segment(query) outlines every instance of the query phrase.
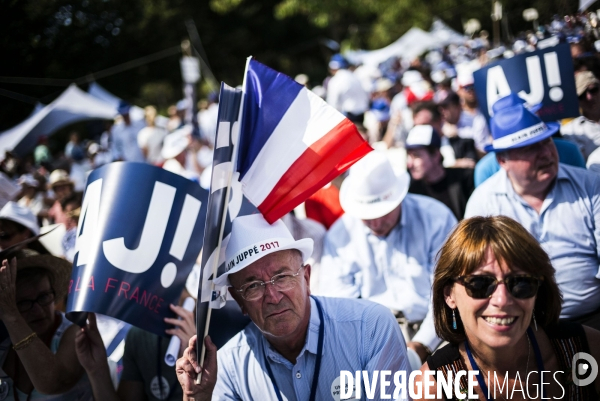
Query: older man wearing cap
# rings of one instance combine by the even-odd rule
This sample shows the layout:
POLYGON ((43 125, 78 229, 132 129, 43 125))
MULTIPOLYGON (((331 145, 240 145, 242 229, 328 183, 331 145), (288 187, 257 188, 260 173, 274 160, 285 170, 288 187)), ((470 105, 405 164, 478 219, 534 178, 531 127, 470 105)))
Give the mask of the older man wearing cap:
MULTIPOLYGON (((326 400, 338 397, 341 371, 404 371, 408 369, 405 343, 396 321, 388 310, 377 304, 366 301, 315 297, 310 296, 309 286, 311 267, 304 264, 311 254, 313 245, 309 238, 295 241, 281 220, 270 226, 260 215, 237 217, 233 222, 231 238, 226 249, 226 262, 227 272, 216 279, 216 283, 230 285, 230 293, 253 322, 215 354, 216 350, 209 338, 205 341, 208 351, 201 385, 195 385, 193 380, 200 369, 195 361, 195 350, 188 348, 177 364, 177 372, 185 393, 184 400, 248 400, 252 399, 287 400, 326 400)), ((394 392, 395 386, 393 381, 387 391, 390 395, 394 392)))
MULTIPOLYGON (((407 194, 410 178, 408 173, 396 174, 384 153, 374 151, 355 164, 341 187, 340 202, 346 213, 331 227, 326 236, 321 266, 321 294, 330 296, 368 299, 382 304, 395 312, 404 322, 405 336, 410 337, 427 313, 430 302, 432 277, 436 255, 450 231, 457 221, 450 209, 440 202, 431 198, 419 195, 407 194)), ((439 342, 431 325, 419 330, 412 345, 423 360, 426 355, 426 347, 435 348, 439 342)))
POLYGON ((462 219, 469 198, 474 189, 473 169, 461 168, 444 168, 440 151, 441 141, 438 133, 431 125, 419 125, 412 128, 407 138, 405 146, 407 153, 407 168, 411 176, 410 193, 429 196, 443 203, 450 208, 457 219, 462 219))
POLYGON ((563 307, 560 318, 571 319, 596 329, 600 329, 600 256, 600 177, 583 169, 573 167, 559 163, 557 151, 551 136, 559 129, 558 124, 546 124, 521 104, 513 104, 496 111, 491 121, 492 134, 494 139, 488 150, 493 150, 502 169, 476 188, 468 203, 465 217, 484 215, 505 215, 517 220, 538 240, 549 255, 556 272, 556 280, 563 294, 563 307))
POLYGON ((130 115, 131 106, 126 101, 121 101, 118 107, 118 112, 123 119, 112 127, 112 136, 111 151, 114 161, 146 162, 144 156, 138 144, 138 134, 146 125, 143 120, 132 121, 130 115))
MULTIPOLYGON (((557 135, 553 135, 552 138, 556 147, 560 163, 563 163, 578 167, 585 168, 585 161, 577 145, 570 140, 564 140, 557 137, 557 135)), ((498 162, 495 154, 490 146, 490 152, 479 161, 475 167, 474 178, 476 187, 500 170, 500 166, 498 162)), ((521 104, 525 106, 529 111, 535 114, 541 108, 542 104, 531 105, 527 105, 525 100, 519 97, 517 93, 511 92, 511 93, 495 102, 492 106, 494 114, 500 110, 521 104)))

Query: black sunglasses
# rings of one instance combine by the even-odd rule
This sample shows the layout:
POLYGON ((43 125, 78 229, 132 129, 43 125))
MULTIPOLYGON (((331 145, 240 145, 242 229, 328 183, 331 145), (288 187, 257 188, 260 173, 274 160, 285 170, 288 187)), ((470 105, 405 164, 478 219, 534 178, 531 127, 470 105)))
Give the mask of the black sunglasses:
POLYGON ((586 97, 589 92, 590 95, 594 95, 597 94, 600 89, 600 87, 596 86, 592 86, 594 87, 588 88, 582 93, 582 94, 578 96, 579 100, 586 100, 586 97))
POLYGON ((497 288, 498 284, 503 283, 506 285, 508 291, 514 298, 521 299, 527 299, 535 296, 541 283, 541 279, 530 275, 522 274, 518 275, 510 275, 501 280, 497 280, 495 276, 487 275, 470 275, 457 277, 454 281, 463 285, 468 295, 475 299, 483 299, 490 298, 497 288))

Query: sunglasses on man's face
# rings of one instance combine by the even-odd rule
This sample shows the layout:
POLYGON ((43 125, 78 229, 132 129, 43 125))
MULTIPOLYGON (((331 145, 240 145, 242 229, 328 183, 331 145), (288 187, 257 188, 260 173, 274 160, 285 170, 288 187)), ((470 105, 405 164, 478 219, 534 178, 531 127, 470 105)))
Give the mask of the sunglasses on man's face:
POLYGON ((473 275, 461 276, 455 279, 455 282, 462 284, 465 288, 467 295, 475 299, 486 299, 491 297, 500 283, 504 283, 509 293, 516 299, 526 299, 534 297, 537 293, 541 282, 540 278, 525 274, 510 275, 501 280, 496 279, 496 277, 491 275, 473 275))
POLYGON ((579 100, 583 101, 587 99, 587 94, 589 94, 592 96, 597 94, 600 89, 600 87, 596 86, 595 86, 587 88, 580 96, 579 94, 579 100))

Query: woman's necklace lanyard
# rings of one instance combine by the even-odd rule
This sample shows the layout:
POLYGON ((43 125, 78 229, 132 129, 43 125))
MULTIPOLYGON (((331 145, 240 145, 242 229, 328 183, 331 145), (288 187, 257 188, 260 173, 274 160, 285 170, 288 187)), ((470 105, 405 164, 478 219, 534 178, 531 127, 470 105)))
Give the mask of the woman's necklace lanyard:
MULTIPOLYGON (((316 393, 318 383, 324 339, 324 319, 321 304, 315 297, 311 297, 315 302, 319 314, 320 322, 318 342, 317 352, 314 372, 309 401, 315 401, 316 393)), ((273 384, 275 392, 279 401, 283 401, 282 397, 265 352, 263 354, 265 364, 269 376, 273 384)))
MULTIPOLYGON (((484 395, 488 401, 490 401, 488 388, 477 364, 475 361, 467 341, 465 341, 465 349, 467 353, 471 366, 473 370, 478 371, 478 374, 476 375, 478 383, 484 395)), ((527 334, 533 346, 539 373, 544 370, 543 362, 538 344, 534 334, 530 328, 527 329, 527 334)), ((542 398, 544 395, 541 373, 540 376, 540 387, 542 390, 542 398)))

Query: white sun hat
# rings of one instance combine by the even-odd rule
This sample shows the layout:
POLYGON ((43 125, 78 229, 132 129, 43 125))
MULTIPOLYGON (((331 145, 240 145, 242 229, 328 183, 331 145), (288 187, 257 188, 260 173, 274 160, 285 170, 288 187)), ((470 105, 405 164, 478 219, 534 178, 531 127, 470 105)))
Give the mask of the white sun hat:
POLYGON ((226 262, 226 272, 214 280, 216 286, 232 285, 229 281, 229 275, 237 272, 264 257, 272 253, 285 250, 295 249, 301 252, 304 264, 312 256, 314 241, 309 238, 295 240, 281 219, 270 225, 261 214, 254 214, 235 218, 233 222, 231 235, 225 251, 226 262))
POLYGON ((363 220, 369 220, 383 217, 395 209, 402 201, 407 194, 410 182, 410 177, 407 171, 396 174, 385 153, 378 151, 372 151, 352 167, 348 176, 341 185, 340 194, 340 203, 346 213, 363 220))
POLYGON ((40 234, 40 230, 38 222, 36 217, 30 209, 26 207, 18 205, 16 202, 10 201, 0 210, 0 219, 13 221, 27 228, 36 236, 40 234))
POLYGON ((164 138, 163 145, 161 152, 161 156, 166 160, 171 159, 177 156, 186 150, 190 144, 190 136, 194 127, 187 125, 169 134, 164 138))

